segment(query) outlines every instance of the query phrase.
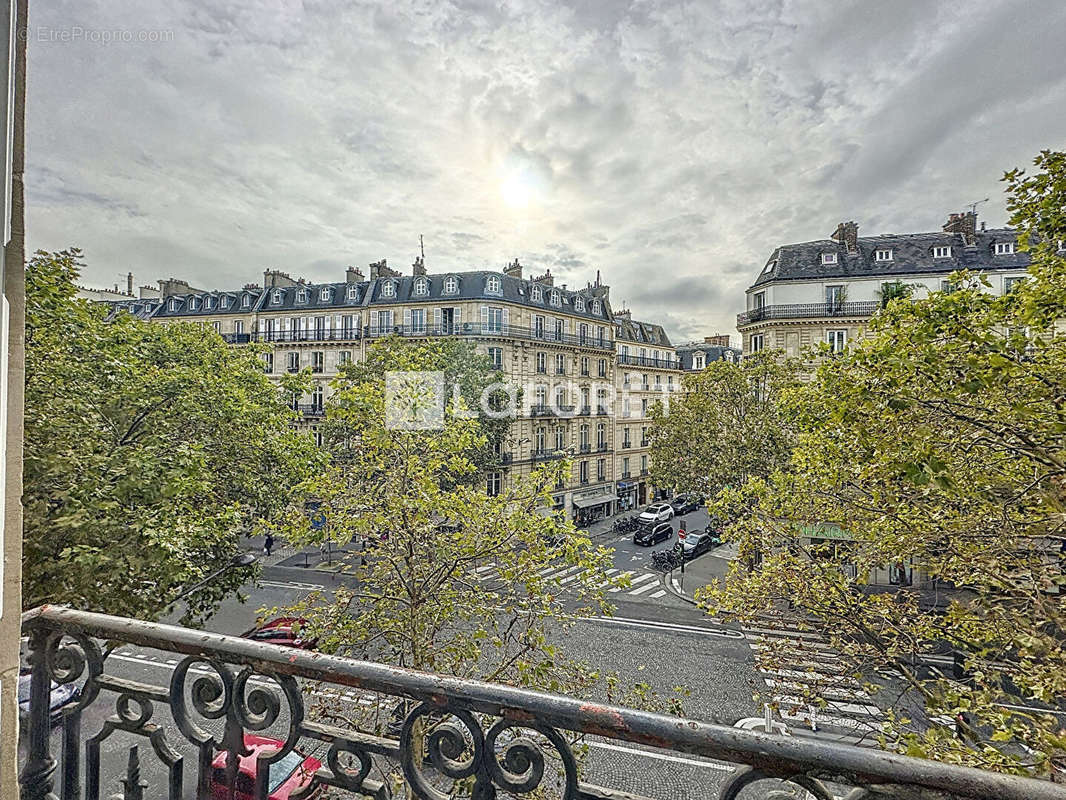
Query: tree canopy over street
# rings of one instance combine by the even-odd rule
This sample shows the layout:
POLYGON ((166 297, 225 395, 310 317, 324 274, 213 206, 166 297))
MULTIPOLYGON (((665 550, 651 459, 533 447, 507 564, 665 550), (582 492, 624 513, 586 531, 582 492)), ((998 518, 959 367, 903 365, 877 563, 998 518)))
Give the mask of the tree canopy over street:
MULTIPOLYGON (((913 705, 897 702, 882 733, 885 744, 910 753, 1006 771, 1047 771, 1066 757, 1066 730, 1060 699, 1066 696, 1066 531, 1063 517, 1066 479, 1066 340, 1060 325, 1066 317, 1066 263, 1059 243, 1066 239, 1066 154, 1045 152, 1036 159, 1037 173, 1014 170, 1005 176, 1018 246, 1033 256, 1029 279, 1002 297, 985 290, 983 278, 963 273, 952 278, 959 288, 921 298, 892 298, 870 324, 869 333, 846 353, 823 359, 812 382, 787 397, 784 411, 798 426, 796 446, 786 464, 719 496, 716 511, 735 520, 728 533, 741 550, 725 583, 710 587, 701 595, 708 610, 750 620, 766 614, 800 616, 840 651, 847 680, 871 678, 874 670, 889 670, 913 705), (873 593, 864 584, 867 576, 888 564, 912 570, 920 589, 873 593), (805 525, 840 530, 846 540, 805 548, 797 530, 805 525), (933 651, 949 657, 938 672, 921 663, 933 651), (930 718, 955 721, 956 727, 926 724, 930 718), (761 556, 761 568, 748 569, 761 556)), ((784 649, 770 647, 757 656, 770 666, 787 661, 784 649)), ((825 706, 824 691, 798 700, 825 706)))
MULTIPOLYGON (((123 312, 108 321, 104 307, 76 298, 80 252, 37 253, 27 266, 26 379, 23 600, 26 609, 48 602, 148 619, 161 617, 182 594, 229 561, 238 552, 238 536, 270 521, 287 507, 292 488, 316 469, 321 457, 309 436, 292 429, 292 414, 266 375, 255 349, 232 349, 215 333, 190 324, 152 325, 123 312)), ((247 569, 227 571, 186 597, 189 620, 201 617, 248 579, 247 569)))

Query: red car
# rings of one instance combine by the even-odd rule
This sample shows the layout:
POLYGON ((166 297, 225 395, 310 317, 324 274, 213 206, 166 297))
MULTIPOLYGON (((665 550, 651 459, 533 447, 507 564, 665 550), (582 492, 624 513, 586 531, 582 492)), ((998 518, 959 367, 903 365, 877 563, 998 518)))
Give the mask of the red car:
POLYGON ((318 640, 302 638, 298 631, 309 623, 305 618, 291 617, 280 617, 269 621, 246 632, 242 636, 251 640, 310 650, 316 646, 318 640))
MULTIPOLYGON (((294 750, 278 760, 268 765, 268 800, 286 800, 309 785, 315 773, 323 765, 320 761, 294 750)), ((251 751, 250 755, 241 757, 234 789, 234 800, 252 800, 258 765, 257 759, 259 755, 279 751, 284 743, 279 740, 245 733, 244 740, 245 746, 251 751)), ((210 783, 211 797, 220 800, 228 800, 225 773, 225 766, 228 754, 224 750, 213 761, 210 783)), ((311 797, 320 793, 316 790, 311 797)))

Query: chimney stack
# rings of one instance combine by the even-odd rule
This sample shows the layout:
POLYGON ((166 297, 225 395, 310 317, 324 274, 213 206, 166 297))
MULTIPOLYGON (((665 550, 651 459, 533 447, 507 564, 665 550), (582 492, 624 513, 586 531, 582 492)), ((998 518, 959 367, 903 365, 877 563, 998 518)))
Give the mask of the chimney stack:
POLYGON ((945 233, 957 234, 961 236, 965 246, 972 246, 976 245, 976 228, 977 214, 973 211, 959 213, 952 213, 942 228, 945 233))
POLYGON ((412 265, 412 275, 416 277, 423 276, 427 274, 424 264, 424 257, 420 255, 416 257, 416 258, 412 265))
POLYGON ((400 273, 387 267, 387 259, 383 259, 378 262, 373 262, 369 264, 370 276, 370 280, 387 277, 399 277, 400 273))
POLYGON ((513 262, 509 262, 503 271, 505 275, 516 278, 520 280, 522 279, 522 267, 517 258, 513 262))
POLYGON ((623 309, 621 310, 614 311, 614 318, 619 319, 631 320, 631 309, 623 309))
POLYGON ((127 276, 127 293, 130 297, 134 297, 134 282, 133 273, 129 272, 127 276))
POLYGON ((269 288, 282 287, 280 288, 295 286, 297 285, 297 281, 291 278, 288 274, 275 269, 271 270, 264 270, 264 287, 269 288))
POLYGON ((532 282, 548 286, 554 286, 554 279, 549 268, 544 275, 538 276, 531 278, 532 282))
POLYGON ((346 283, 358 283, 366 279, 361 269, 351 266, 347 266, 345 273, 345 279, 346 283))
POLYGON ((858 238, 858 225, 853 221, 839 223, 836 230, 830 237, 844 245, 848 255, 854 255, 858 254, 857 238, 858 238))
POLYGON ((706 336, 704 340, 705 344, 714 345, 712 346, 730 347, 730 335, 716 334, 712 336, 706 336))

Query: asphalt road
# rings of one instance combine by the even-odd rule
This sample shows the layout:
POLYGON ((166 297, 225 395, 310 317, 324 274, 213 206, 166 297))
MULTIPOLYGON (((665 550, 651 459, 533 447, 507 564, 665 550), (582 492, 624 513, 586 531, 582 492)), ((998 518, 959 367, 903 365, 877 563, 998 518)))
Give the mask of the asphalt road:
MULTIPOLYGON (((753 663, 752 652, 743 632, 718 624, 666 590, 661 575, 650 569, 650 553, 671 543, 646 548, 633 545, 630 535, 607 534, 596 542, 614 547, 614 569, 630 573, 632 585, 610 595, 616 609, 612 616, 581 620, 572 627, 551 632, 566 655, 584 660, 595 668, 618 674, 623 686, 642 683, 665 695, 680 689, 686 716, 729 725, 760 714, 752 694, 763 682, 753 663)), ((592 738, 581 774, 585 781, 658 799, 712 795, 731 770, 728 764, 592 738)), ((332 573, 274 566, 266 568, 259 585, 246 587, 248 601, 227 600, 205 626, 215 632, 238 634, 253 626, 260 608, 286 605, 315 590, 328 590, 350 579, 332 573)), ((154 788, 165 785, 165 771, 146 740, 118 730, 101 744, 102 797, 119 790, 117 781, 124 771, 130 744, 140 743, 143 778, 154 788)), ((173 654, 123 645, 108 658, 108 672, 117 677, 163 688, 167 687, 177 661, 173 654)), ((379 707, 383 715, 396 701, 330 688, 313 690, 306 701, 355 718, 379 707)), ((192 797, 196 759, 192 748, 180 737, 167 706, 157 703, 152 720, 168 731, 168 741, 185 755, 185 796, 192 797)), ((83 713, 82 736, 94 735, 114 711, 113 695, 105 693, 83 713)), ((701 510, 685 517, 689 529, 703 528, 707 515, 701 510)), ((323 759, 325 746, 305 742, 304 751, 323 759)), ((60 732, 56 729, 52 751, 60 752, 60 732)), ((207 722, 204 729, 220 734, 218 722, 207 722)), ((280 733, 287 720, 285 713, 274 728, 280 733)), ((757 797, 762 793, 750 790, 746 796, 757 797)))

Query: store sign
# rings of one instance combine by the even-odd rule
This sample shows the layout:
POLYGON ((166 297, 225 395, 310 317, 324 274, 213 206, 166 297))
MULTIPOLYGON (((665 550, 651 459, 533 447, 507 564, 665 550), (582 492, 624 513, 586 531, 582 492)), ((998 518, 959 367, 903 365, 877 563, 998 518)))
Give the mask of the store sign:
POLYGON ((845 540, 850 541, 855 540, 855 536, 834 524, 828 523, 804 526, 799 527, 800 535, 806 538, 816 539, 837 540, 845 540))

